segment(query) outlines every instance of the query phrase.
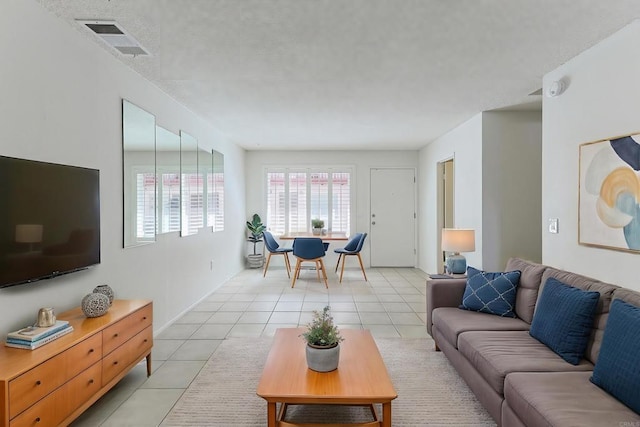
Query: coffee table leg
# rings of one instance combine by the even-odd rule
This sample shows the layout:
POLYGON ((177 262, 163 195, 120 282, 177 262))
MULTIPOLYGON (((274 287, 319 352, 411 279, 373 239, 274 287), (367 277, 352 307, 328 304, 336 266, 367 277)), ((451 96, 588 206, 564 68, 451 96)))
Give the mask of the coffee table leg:
POLYGON ((387 402, 382 404, 383 419, 382 420, 382 427, 391 427, 391 402, 387 402))
POLYGON ((276 427, 276 403, 274 402, 268 402, 268 427, 276 427))

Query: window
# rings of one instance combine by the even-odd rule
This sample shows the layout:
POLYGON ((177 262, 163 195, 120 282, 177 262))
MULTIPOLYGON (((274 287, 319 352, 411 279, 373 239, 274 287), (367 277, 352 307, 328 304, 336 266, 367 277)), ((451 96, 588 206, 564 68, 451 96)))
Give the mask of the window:
POLYGON ((155 174, 152 172, 138 172, 136 175, 136 241, 142 242, 145 241, 152 241, 155 237, 155 197, 156 187, 155 174))
POLYGON ((351 206, 351 171, 347 169, 338 171, 315 169, 268 169, 266 175, 267 212, 266 225, 268 229, 276 235, 280 234, 311 231, 311 220, 317 218, 323 220, 327 230, 349 234, 350 230, 351 206))

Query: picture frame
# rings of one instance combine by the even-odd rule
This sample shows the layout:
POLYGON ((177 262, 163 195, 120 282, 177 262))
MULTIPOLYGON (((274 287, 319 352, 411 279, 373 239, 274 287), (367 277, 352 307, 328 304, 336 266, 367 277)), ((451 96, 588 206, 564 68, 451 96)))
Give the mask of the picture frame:
POLYGON ((579 146, 578 244, 634 253, 640 253, 640 133, 585 143, 579 146))

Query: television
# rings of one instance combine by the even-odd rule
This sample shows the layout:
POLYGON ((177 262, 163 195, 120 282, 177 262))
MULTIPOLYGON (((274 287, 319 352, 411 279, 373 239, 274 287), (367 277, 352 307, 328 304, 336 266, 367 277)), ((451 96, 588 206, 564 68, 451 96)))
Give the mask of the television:
POLYGON ((0 156, 0 288, 33 282, 85 269, 100 262, 100 217, 99 170, 0 156))

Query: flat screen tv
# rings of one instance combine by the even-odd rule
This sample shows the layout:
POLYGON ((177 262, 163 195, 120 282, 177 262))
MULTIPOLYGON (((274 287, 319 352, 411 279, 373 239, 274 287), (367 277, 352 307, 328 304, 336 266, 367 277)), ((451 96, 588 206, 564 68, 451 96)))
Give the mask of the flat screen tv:
POLYGON ((0 156, 0 288, 37 281, 84 269, 100 262, 100 217, 99 170, 0 156))

